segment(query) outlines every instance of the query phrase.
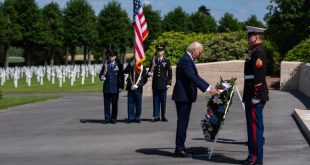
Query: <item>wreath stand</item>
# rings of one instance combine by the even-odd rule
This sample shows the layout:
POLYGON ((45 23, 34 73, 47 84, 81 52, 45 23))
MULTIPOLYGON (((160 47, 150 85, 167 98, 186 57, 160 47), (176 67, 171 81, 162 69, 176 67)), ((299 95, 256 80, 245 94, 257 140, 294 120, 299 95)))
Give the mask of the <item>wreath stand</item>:
MULTIPOLYGON (((220 127, 217 134, 216 135, 212 144, 211 150, 210 150, 208 159, 210 160, 212 156, 214 148, 219 136, 220 132, 220 131, 222 128, 222 127, 224 124, 225 119, 228 112, 228 110, 229 106, 227 106, 224 112, 223 118, 221 122, 220 127)), ((245 109, 245 107, 242 101, 242 99, 240 93, 240 92, 237 86, 234 86, 232 91, 230 95, 230 98, 227 104, 228 105, 230 105, 230 103, 232 99, 233 94, 235 90, 237 91, 239 98, 242 104, 244 111, 245 109)))

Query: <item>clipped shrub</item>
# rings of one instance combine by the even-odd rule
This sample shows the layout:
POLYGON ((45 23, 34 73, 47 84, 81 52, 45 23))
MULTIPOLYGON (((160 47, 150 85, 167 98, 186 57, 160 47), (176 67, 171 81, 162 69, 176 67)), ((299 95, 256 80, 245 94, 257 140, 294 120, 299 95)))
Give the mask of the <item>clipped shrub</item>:
MULTIPOLYGON (((197 60, 198 63, 212 62, 217 61, 224 61, 238 59, 244 59, 247 49, 247 45, 246 34, 245 32, 218 33, 211 34, 193 33, 186 34, 182 32, 167 32, 162 34, 159 38, 159 42, 166 45, 166 51, 165 56, 170 59, 172 64, 176 64, 181 56, 184 54, 187 49, 188 45, 194 41, 198 41, 204 45, 204 51, 202 55, 197 60)), ((144 64, 148 66, 151 59, 155 54, 155 45, 158 44, 158 40, 154 40, 151 44, 146 54, 146 60, 144 64)))
POLYGON ((295 61, 306 62, 310 62, 310 35, 307 39, 303 41, 297 45, 287 53, 284 59, 284 60, 289 61, 295 61))

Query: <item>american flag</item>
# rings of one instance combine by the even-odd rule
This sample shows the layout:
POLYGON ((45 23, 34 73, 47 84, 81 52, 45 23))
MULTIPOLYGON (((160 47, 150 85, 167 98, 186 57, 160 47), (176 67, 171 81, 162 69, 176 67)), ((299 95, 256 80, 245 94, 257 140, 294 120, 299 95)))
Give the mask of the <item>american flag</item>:
POLYGON ((135 34, 134 39, 135 55, 135 59, 136 71, 140 72, 141 70, 141 64, 145 59, 144 46, 143 42, 147 37, 149 32, 147 26, 146 20, 144 15, 142 7, 141 2, 140 0, 133 0, 134 6, 134 36, 135 34))

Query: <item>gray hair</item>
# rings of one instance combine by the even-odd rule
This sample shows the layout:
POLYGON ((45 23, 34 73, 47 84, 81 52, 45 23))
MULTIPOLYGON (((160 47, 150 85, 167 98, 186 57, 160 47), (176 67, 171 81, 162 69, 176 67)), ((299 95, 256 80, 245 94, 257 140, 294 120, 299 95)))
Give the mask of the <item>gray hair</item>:
POLYGON ((204 46, 200 43, 196 41, 192 43, 188 46, 188 47, 187 51, 190 52, 194 49, 196 49, 200 47, 204 48, 202 47, 204 46))

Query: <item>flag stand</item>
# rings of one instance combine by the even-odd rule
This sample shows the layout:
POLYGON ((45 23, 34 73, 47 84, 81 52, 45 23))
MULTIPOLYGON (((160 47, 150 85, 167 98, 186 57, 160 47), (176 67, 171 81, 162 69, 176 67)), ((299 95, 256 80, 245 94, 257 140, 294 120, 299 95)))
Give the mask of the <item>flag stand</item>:
MULTIPOLYGON (((228 112, 228 110, 229 106, 227 106, 224 113, 223 120, 221 123, 221 125, 218 132, 215 137, 214 142, 213 140, 212 146, 210 152, 208 152, 209 156, 208 159, 210 160, 212 156, 215 145, 218 139, 220 133, 224 124, 225 119, 228 112)), ((230 95, 230 99, 228 103, 226 104, 229 105, 232 99, 232 97, 235 89, 237 91, 239 98, 242 104, 244 111, 245 109, 244 104, 243 104, 239 89, 238 88, 237 86, 234 86, 232 91, 230 95)))

